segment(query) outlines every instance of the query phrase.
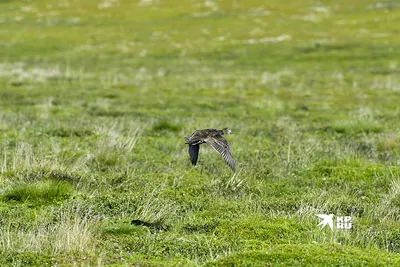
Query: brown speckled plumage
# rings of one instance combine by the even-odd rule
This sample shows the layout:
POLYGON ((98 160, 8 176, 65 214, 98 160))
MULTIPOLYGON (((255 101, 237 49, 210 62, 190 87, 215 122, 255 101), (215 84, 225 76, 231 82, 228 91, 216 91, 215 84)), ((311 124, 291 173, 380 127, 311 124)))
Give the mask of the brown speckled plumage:
POLYGON ((208 129, 198 130, 194 132, 191 136, 185 138, 186 142, 189 146, 189 151, 190 159, 193 165, 196 165, 198 158, 199 151, 200 147, 200 144, 207 143, 217 151, 224 159, 227 164, 232 170, 234 172, 236 172, 236 166, 231 152, 230 147, 226 139, 221 135, 228 134, 232 134, 232 131, 227 128, 221 130, 213 129, 208 129))

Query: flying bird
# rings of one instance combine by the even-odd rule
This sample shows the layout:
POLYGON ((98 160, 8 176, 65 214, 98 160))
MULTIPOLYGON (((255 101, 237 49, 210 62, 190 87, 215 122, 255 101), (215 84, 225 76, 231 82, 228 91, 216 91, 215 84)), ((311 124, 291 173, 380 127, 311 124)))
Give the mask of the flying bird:
POLYGON ((225 128, 221 130, 214 129, 210 129, 196 130, 190 137, 185 137, 186 143, 189 147, 189 153, 191 162, 194 166, 197 163, 200 146, 200 144, 207 143, 217 151, 224 159, 227 165, 231 168, 233 172, 236 172, 236 166, 231 152, 230 147, 226 139, 222 135, 232 134, 232 130, 225 128))

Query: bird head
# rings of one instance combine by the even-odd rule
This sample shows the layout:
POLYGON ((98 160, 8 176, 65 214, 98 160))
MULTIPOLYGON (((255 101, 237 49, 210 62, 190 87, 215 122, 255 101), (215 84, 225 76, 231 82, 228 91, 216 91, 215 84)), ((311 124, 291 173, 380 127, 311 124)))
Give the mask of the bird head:
POLYGON ((228 128, 223 128, 222 130, 224 134, 233 134, 233 132, 228 128))

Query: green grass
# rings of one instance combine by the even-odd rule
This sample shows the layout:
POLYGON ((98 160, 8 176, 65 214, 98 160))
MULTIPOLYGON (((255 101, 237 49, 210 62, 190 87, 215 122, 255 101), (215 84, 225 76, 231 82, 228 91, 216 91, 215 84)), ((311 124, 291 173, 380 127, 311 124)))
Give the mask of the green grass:
POLYGON ((313 1, 250 0, 246 1, 129 1, 125 0, 41 1, 0 1, 0 213, 0 266, 132 266, 390 266, 398 266, 400 259, 400 156, 399 152, 400 52, 400 6, 395 0, 313 1), (197 129, 230 127, 235 134, 228 136, 239 171, 233 175, 220 156, 207 146, 202 147, 198 165, 191 166, 183 138, 197 129), (353 216, 353 229, 349 231, 319 229, 317 213, 353 216))
POLYGON ((69 184, 65 183, 54 183, 44 182, 46 183, 28 184, 18 184, 5 191, 3 195, 4 200, 9 201, 28 202, 37 200, 41 200, 44 202, 50 202, 55 199, 64 198, 68 198, 71 194, 71 188, 69 184))
POLYGON ((277 246, 273 249, 266 251, 254 251, 235 254, 214 262, 210 262, 207 266, 265 266, 266 263, 275 266, 308 266, 318 264, 324 266, 366 266, 370 265, 377 266, 394 266, 400 264, 399 259, 397 258, 391 258, 381 252, 366 253, 363 251, 356 248, 347 247, 343 247, 335 245, 330 246, 326 245, 322 246, 308 245, 290 245, 286 244, 277 246))

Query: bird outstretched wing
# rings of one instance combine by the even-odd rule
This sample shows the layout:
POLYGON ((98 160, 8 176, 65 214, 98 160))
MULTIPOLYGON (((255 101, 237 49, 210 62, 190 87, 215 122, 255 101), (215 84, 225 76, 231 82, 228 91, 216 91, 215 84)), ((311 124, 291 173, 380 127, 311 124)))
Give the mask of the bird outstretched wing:
POLYGON ((193 145, 189 144, 189 152, 191 163, 194 165, 196 165, 198 158, 199 150, 200 146, 199 144, 195 145, 193 145))
POLYGON ((231 152, 230 147, 226 139, 219 135, 218 136, 214 136, 206 138, 205 141, 207 143, 217 151, 224 159, 227 165, 231 168, 233 172, 236 172, 236 165, 231 152))

